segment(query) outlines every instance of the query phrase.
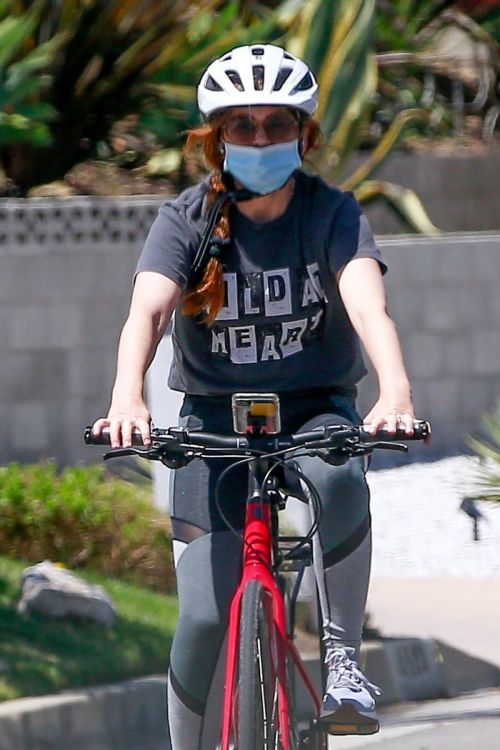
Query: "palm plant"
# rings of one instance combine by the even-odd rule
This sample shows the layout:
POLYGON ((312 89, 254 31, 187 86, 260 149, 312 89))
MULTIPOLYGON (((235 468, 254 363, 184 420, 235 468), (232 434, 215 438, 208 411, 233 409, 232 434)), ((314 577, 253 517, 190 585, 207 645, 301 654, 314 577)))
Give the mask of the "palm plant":
POLYGON ((422 100, 421 80, 415 75, 417 95, 401 100, 391 67, 382 67, 389 50, 412 56, 411 65, 415 66, 420 53, 417 42, 429 25, 451 3, 447 0, 284 0, 280 5, 276 0, 195 0, 190 3, 179 0, 27 0, 0 0, 0 141, 4 171, 23 188, 61 178, 76 162, 97 157, 132 166, 146 162, 149 174, 163 173, 181 164, 180 134, 199 120, 195 101, 195 85, 206 63, 232 46, 257 41, 275 41, 306 58, 318 75, 321 88, 319 115, 325 137, 325 149, 317 163, 326 169, 325 176, 354 191, 362 202, 382 195, 417 231, 436 232, 415 193, 369 177, 394 147, 404 129, 436 120, 434 107, 422 100), (370 140, 373 122, 388 103, 392 109, 371 156, 346 179, 345 174, 353 154, 370 140), (375 54, 374 30, 382 52, 375 54))
POLYGON ((44 95, 52 116, 55 108, 59 116, 51 124, 52 145, 41 154, 13 146, 3 151, 4 164, 14 181, 24 187, 62 177, 75 162, 94 154, 97 143, 107 140, 112 124, 133 112, 138 118, 139 130, 171 140, 192 121, 195 111, 193 85, 205 64, 220 50, 268 33, 268 14, 249 13, 246 18, 237 18, 240 4, 235 0, 197 0, 189 4, 180 0, 91 0, 2 0, 0 8, 9 15, 8 22, 22 24, 27 18, 33 19, 25 36, 25 47, 17 52, 17 59, 26 64, 26 48, 42 49, 50 58, 50 79, 44 95))
POLYGON ((377 62, 374 50, 374 24, 376 5, 375 0, 343 0, 333 3, 328 0, 309 0, 305 2, 290 0, 279 9, 280 21, 287 30, 287 44, 291 51, 303 56, 316 72, 320 87, 320 102, 318 112, 324 136, 325 145, 316 163, 329 179, 340 181, 341 188, 352 190, 361 202, 382 196, 415 230, 431 234, 438 231, 431 222, 415 192, 383 181, 367 179, 374 169, 381 164, 394 146, 402 130, 408 122, 426 118, 428 114, 424 109, 416 108, 403 111, 398 114, 367 161, 346 178, 342 178, 350 158, 366 138, 377 90, 378 77, 377 62))
POLYGON ((486 414, 481 421, 483 427, 486 434, 484 438, 471 436, 467 439, 468 444, 483 461, 482 475, 480 484, 481 490, 478 499, 500 502, 500 401, 498 401, 496 408, 491 414, 486 414))
MULTIPOLYGON (((316 163, 328 178, 339 182, 343 189, 352 189, 361 202, 383 197, 414 230, 430 234, 437 233, 416 193, 399 185, 370 177, 391 152, 404 132, 412 131, 424 135, 453 131, 455 104, 430 90, 428 72, 438 70, 450 80, 456 74, 457 63, 446 61, 434 43, 444 29, 453 24, 461 26, 476 43, 479 39, 490 49, 489 72, 491 77, 496 63, 494 42, 488 34, 460 13, 451 9, 453 0, 336 0, 287 0, 276 11, 285 30, 287 47, 308 61, 316 72, 320 85, 320 104, 318 112, 326 144, 316 163), (375 147, 368 158, 346 178, 346 170, 354 153, 372 140, 375 132, 375 147)), ((498 107, 495 101, 485 117, 485 132, 494 128, 498 107)), ((476 108, 486 104, 478 95, 473 102, 476 108)))

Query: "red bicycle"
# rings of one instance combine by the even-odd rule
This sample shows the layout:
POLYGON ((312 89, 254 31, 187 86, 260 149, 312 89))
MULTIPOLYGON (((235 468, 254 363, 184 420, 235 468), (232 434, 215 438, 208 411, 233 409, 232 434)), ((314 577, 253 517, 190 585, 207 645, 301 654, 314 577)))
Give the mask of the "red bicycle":
MULTIPOLYGON (((234 394, 233 399, 234 430, 241 436, 225 436, 175 427, 152 430, 152 446, 143 447, 139 432, 134 435, 134 447, 115 449, 105 454, 104 459, 127 455, 138 455, 161 462, 170 468, 180 468, 193 460, 225 457, 237 459, 220 474, 219 483, 240 461, 248 465, 249 488, 244 531, 233 530, 243 541, 243 562, 241 579, 230 608, 221 740, 217 750, 326 750, 329 726, 320 719, 321 700, 295 645, 295 610, 300 585, 306 568, 312 561, 311 540, 317 528, 321 512, 320 500, 312 482, 305 477, 292 459, 298 455, 313 455, 334 464, 344 463, 352 457, 370 454, 375 449, 407 450, 407 446, 399 440, 424 440, 430 433, 429 423, 416 421, 412 437, 399 430, 395 435, 383 431, 373 436, 360 426, 332 425, 290 435, 280 434, 278 397, 273 394, 234 394), (307 486, 307 498, 314 508, 314 521, 306 535, 293 537, 280 535, 278 514, 285 506, 287 496, 295 493, 301 484, 307 486), (298 714, 296 681, 302 681, 309 696, 311 709, 306 716, 298 714), (299 480, 292 491, 286 477, 290 472, 299 480)), ((105 432, 97 438, 88 427, 85 432, 86 444, 109 444, 109 435, 105 432)), ((361 733, 360 727, 335 727, 335 734, 361 733)))

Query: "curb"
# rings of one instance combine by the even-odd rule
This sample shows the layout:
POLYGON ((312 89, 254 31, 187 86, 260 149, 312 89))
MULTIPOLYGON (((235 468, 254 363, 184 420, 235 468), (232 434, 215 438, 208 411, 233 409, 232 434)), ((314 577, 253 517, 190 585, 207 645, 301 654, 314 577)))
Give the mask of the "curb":
POLYGON ((380 687, 382 694, 378 701, 380 705, 387 705, 399 702, 425 700, 444 697, 448 694, 442 669, 442 662, 435 641, 429 638, 393 638, 378 642, 367 643, 364 648, 365 672, 368 678, 380 687))
MULTIPOLYGON (((167 750, 165 703, 166 676, 159 675, 111 685, 38 698, 24 698, 0 704, 0 750, 117 750, 167 750)), ((487 662, 464 653, 437 640, 422 638, 396 638, 363 643, 362 656, 366 676, 381 688, 383 693, 378 702, 380 706, 403 702, 448 697, 481 689, 500 686, 500 668, 487 662)), ((304 656, 306 667, 316 685, 320 684, 321 664, 316 654, 304 656)), ((297 706, 299 717, 310 715, 310 702, 299 679, 297 706)))
POLYGON ((152 676, 146 678, 127 681, 122 683, 38 698, 24 698, 0 704, 0 750, 88 750, 166 750, 166 715, 165 710, 166 676, 152 676))

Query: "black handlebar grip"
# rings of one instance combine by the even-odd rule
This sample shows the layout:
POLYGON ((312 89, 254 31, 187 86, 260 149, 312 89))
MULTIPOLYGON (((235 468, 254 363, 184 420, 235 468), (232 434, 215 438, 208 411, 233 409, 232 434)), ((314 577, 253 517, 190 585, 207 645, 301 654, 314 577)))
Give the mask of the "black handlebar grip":
POLYGON ((411 441, 424 440, 430 437, 431 433, 431 427, 428 421, 415 420, 413 424, 413 434, 407 434, 404 429, 397 429, 395 433, 390 433, 384 429, 379 430, 373 435, 362 427, 360 429, 360 436, 363 442, 392 441, 400 441, 404 442, 411 441))
MULTIPOLYGON (((105 428, 99 435, 94 435, 92 431, 92 427, 87 426, 84 431, 84 440, 86 445, 101 445, 110 446, 110 436, 109 429, 105 428)), ((141 433, 135 430, 132 434, 132 444, 135 446, 141 446, 143 445, 141 433)))
POLYGON ((84 431, 84 441, 86 445, 110 445, 109 435, 108 431, 99 435, 94 435, 92 431, 92 427, 87 426, 84 431))

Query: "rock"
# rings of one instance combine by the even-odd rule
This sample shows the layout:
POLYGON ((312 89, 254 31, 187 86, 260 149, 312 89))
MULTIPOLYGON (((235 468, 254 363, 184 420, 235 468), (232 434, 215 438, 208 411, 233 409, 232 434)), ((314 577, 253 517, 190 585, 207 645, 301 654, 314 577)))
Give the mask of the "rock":
POLYGON ((78 191, 65 182, 61 180, 45 184, 39 185, 30 189, 27 194, 27 198, 62 198, 71 197, 77 195, 78 191))
POLYGON ((77 193, 87 195, 109 196, 150 195, 156 194, 168 196, 176 194, 176 188, 173 182, 161 177, 154 178, 146 174, 145 168, 128 169, 109 162, 94 160, 76 163, 65 176, 65 182, 77 193))
POLYGON ((55 618, 75 617, 81 619, 90 620, 107 627, 112 626, 115 618, 115 608, 113 602, 103 588, 84 581, 72 572, 49 561, 45 561, 25 569, 22 576, 22 595, 18 605, 18 611, 22 613, 28 613, 36 611, 45 616, 55 618))

